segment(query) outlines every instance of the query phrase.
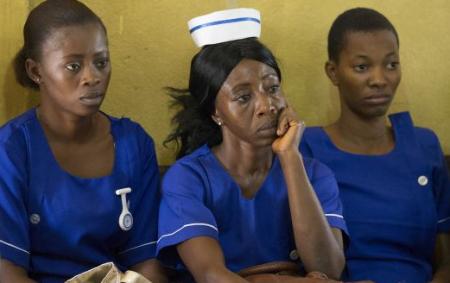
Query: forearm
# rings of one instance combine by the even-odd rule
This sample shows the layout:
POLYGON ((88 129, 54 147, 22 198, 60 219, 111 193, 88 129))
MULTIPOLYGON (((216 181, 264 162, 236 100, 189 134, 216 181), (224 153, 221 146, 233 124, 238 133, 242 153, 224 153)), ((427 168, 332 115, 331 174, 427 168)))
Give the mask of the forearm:
POLYGON ((196 282, 201 283, 248 283, 247 281, 235 273, 227 269, 221 248, 217 240, 209 237, 196 237, 185 241, 177 246, 177 250, 184 263, 193 276, 196 282))
POLYGON ((132 270, 139 273, 149 280, 153 283, 168 283, 168 281, 167 276, 165 270, 161 265, 158 260, 154 259, 150 259, 135 265, 130 268, 132 270))
POLYGON ((197 282, 202 283, 249 283, 245 279, 223 267, 211 267, 206 270, 198 281, 196 277, 197 282))
POLYGON ((37 282, 29 278, 27 274, 26 270, 8 261, 0 259, 0 282, 4 282, 25 283, 37 283, 37 282))
POLYGON ((298 252, 307 271, 320 271, 326 274, 331 278, 339 278, 344 267, 345 261, 341 246, 334 236, 325 217, 320 204, 310 183, 304 167, 302 158, 297 149, 292 151, 280 153, 279 157, 285 178, 288 191, 289 204, 291 215, 296 246, 298 252))

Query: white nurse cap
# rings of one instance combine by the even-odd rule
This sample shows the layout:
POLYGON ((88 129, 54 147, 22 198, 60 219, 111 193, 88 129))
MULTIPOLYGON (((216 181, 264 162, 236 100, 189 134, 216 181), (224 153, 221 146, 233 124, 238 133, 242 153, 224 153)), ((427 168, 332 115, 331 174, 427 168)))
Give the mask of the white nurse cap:
POLYGON ((248 8, 238 8, 219 11, 193 18, 188 22, 189 30, 194 41, 198 47, 202 47, 206 45, 253 37, 259 38, 261 30, 260 12, 254 9, 248 8))

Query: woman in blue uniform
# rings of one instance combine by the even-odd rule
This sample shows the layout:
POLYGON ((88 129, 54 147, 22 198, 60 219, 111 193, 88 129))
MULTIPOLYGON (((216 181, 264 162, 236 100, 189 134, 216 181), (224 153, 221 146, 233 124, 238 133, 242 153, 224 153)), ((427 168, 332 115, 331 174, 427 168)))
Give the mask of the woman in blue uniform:
MULTIPOLYGON (((319 271, 333 278, 339 278, 344 265, 342 245, 342 232, 345 228, 335 180, 329 169, 314 160, 301 158, 298 147, 304 127, 286 101, 281 90, 281 74, 275 59, 270 51, 255 38, 236 39, 232 36, 213 45, 207 39, 204 47, 192 59, 188 90, 174 92, 175 104, 182 107, 173 120, 177 126, 167 141, 175 141, 181 145, 177 161, 165 175, 160 212, 158 246, 159 258, 183 270, 183 265, 189 270, 197 282, 248 282, 237 272, 249 267, 275 261, 288 261, 298 264, 298 270, 319 271)), ((259 22, 243 11, 241 21, 259 22)), ((228 23, 226 19, 213 19, 212 23, 228 23)), ((284 277, 280 277, 257 282, 276 282, 284 277)), ((226 11, 231 19, 236 19, 233 11, 226 11)), ((292 277, 289 282, 313 282, 309 281, 296 281, 292 277)), ((206 22, 200 26, 212 26, 206 22)))
POLYGON ((386 114, 401 78, 399 55, 399 40, 396 30, 384 16, 374 10, 363 8, 357 8, 346 11, 336 18, 329 32, 328 41, 329 60, 326 64, 326 72, 331 81, 339 90, 341 105, 340 117, 331 125, 306 129, 301 144, 301 150, 304 156, 314 157, 328 165, 336 175, 344 208, 344 215, 348 225, 351 241, 346 252, 347 268, 345 274, 347 280, 370 279, 378 283, 407 282, 450 282, 450 243, 449 239, 450 223, 450 185, 448 173, 438 139, 431 130, 415 127, 408 113, 390 114, 388 124, 386 114))
POLYGON ((105 25, 86 5, 74 0, 54 0, 43 2, 30 12, 24 28, 24 47, 18 54, 15 61, 17 78, 22 85, 39 91, 41 100, 40 105, 9 121, 0 130, 0 282, 60 282, 103 263, 112 261, 123 270, 130 269, 140 272, 154 282, 164 282, 164 277, 155 258, 159 199, 158 190, 158 171, 153 141, 138 124, 125 118, 118 119, 98 111, 109 83, 111 70, 105 25))

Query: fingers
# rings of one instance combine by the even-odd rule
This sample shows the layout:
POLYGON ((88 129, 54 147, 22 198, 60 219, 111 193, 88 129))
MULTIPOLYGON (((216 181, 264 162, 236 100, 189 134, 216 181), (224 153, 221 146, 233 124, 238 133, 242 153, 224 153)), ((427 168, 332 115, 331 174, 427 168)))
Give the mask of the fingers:
POLYGON ((289 128, 295 126, 300 123, 304 123, 300 121, 299 120, 296 114, 293 110, 293 109, 287 106, 283 110, 280 115, 278 120, 278 124, 277 135, 281 136, 285 135, 289 128))

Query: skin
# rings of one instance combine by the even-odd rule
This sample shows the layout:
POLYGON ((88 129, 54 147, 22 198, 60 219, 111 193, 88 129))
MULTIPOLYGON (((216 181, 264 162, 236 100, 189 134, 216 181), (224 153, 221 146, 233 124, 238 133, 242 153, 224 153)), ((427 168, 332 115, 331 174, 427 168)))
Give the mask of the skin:
MULTIPOLYGON (((380 30, 372 32, 350 32, 346 33, 345 45, 339 55, 339 62, 328 61, 325 66, 325 70, 332 83, 338 88, 341 102, 341 114, 336 122, 324 128, 325 131, 336 146, 344 151, 356 154, 371 155, 381 155, 389 153, 395 147, 395 140, 392 129, 387 123, 387 112, 401 78, 401 74, 399 54, 399 48, 394 33, 388 30, 380 30)), ((435 248, 435 270, 433 282, 448 282, 450 278, 450 233, 442 233, 437 235, 437 240, 435 248)))
MULTIPOLYGON (((26 59, 26 67, 29 77, 39 84, 41 100, 41 104, 37 109, 37 115, 54 156, 61 167, 66 171, 73 175, 86 178, 93 178, 111 175, 114 163, 114 142, 110 132, 110 120, 98 110, 104 98, 110 80, 111 68, 109 61, 109 52, 106 34, 99 24, 89 24, 63 27, 54 29, 42 44, 39 60, 26 59)), ((5 260, 1 260, 0 282, 33 282, 27 276, 26 270, 5 260)), ((155 260, 147 260, 132 267, 131 269, 140 272, 153 282, 167 282, 159 263, 155 260)))
MULTIPOLYGON (((212 119, 221 126, 223 142, 212 150, 224 167, 239 185, 243 196, 250 198, 254 197, 268 173, 275 155, 279 158, 286 181, 296 247, 307 271, 320 271, 332 278, 338 278, 344 266, 341 230, 329 228, 319 202, 308 179, 298 147, 305 125, 300 122, 292 108, 288 107, 282 93, 278 76, 272 68, 258 61, 243 59, 231 72, 218 93, 215 104, 216 108, 212 119)), ((249 282, 226 268, 224 257, 219 243, 214 239, 207 237, 195 237, 178 245, 177 249, 183 261, 198 282, 249 282)), ((296 278, 301 282, 316 282, 303 278, 296 278)))

